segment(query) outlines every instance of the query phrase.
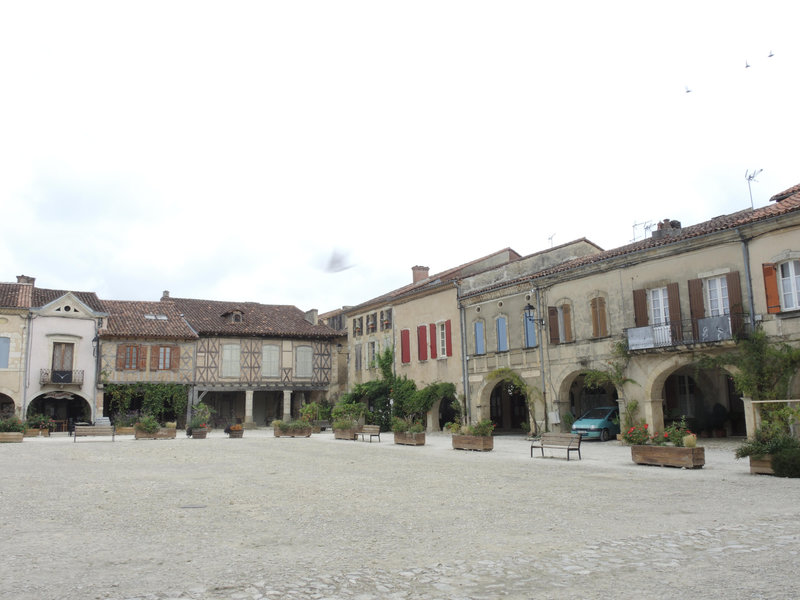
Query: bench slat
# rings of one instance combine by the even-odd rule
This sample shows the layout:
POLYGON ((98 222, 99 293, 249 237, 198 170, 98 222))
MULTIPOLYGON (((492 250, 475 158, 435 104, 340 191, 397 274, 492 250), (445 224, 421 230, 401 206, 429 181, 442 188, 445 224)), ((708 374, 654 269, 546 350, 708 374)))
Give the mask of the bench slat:
POLYGON ((540 439, 532 441, 531 446, 531 458, 533 455, 533 449, 536 448, 540 449, 543 457, 545 448, 558 449, 563 449, 567 451, 567 461, 570 457, 570 452, 577 452, 579 459, 581 459, 580 448, 581 438, 580 434, 562 433, 543 433, 540 439))

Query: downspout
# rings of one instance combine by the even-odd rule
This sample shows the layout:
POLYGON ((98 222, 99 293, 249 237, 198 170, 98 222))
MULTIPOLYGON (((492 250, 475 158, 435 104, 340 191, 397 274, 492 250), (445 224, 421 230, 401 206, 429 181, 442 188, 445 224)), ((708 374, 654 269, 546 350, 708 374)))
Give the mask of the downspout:
POLYGON ((461 288, 456 281, 457 297, 459 309, 461 337, 462 375, 462 384, 464 391, 465 402, 467 415, 467 423, 472 423, 470 395, 468 381, 468 359, 466 339, 466 318, 465 309, 461 300, 461 288))
POLYGON ((547 407, 545 375, 546 372, 545 367, 543 345, 544 347, 544 320, 543 313, 541 309, 540 288, 535 288, 536 305, 536 309, 540 317, 537 323, 538 328, 539 342, 540 376, 541 389, 544 411, 544 428, 546 432, 548 428, 547 407))
POLYGON ((741 231, 738 232, 742 245, 743 259, 745 271, 749 309, 749 315, 751 328, 755 329, 755 324, 754 297, 751 277, 750 260, 748 241, 743 235, 741 231))
POLYGON ((28 310, 27 317, 26 340, 25 363, 24 367, 22 407, 22 413, 20 416, 21 420, 25 421, 28 401, 28 391, 30 380, 30 375, 29 371, 30 367, 31 339, 31 332, 33 319, 30 310, 28 310))

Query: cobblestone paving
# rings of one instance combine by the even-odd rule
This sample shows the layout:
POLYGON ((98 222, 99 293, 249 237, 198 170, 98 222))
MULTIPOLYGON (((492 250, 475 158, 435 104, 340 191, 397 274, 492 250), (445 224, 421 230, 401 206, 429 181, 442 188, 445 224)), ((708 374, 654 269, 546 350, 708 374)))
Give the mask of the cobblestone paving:
POLYGON ((615 598, 716 598, 715 586, 726 585, 726 598, 798 598, 798 591, 790 582, 800 559, 800 524, 763 521, 757 526, 727 526, 711 529, 701 529, 586 545, 554 556, 515 556, 500 560, 457 561, 453 563, 394 571, 358 570, 337 574, 307 572, 293 581, 276 586, 257 580, 241 586, 193 587, 182 592, 131 597, 125 600, 258 600, 274 598, 322 600, 333 599, 373 600, 378 599, 401 600, 421 599, 440 600, 468 600, 490 598, 591 598, 604 592, 615 598), (750 577, 741 581, 724 581, 728 577, 737 578, 737 567, 750 577), (753 560, 759 563, 762 577, 750 572, 753 560))

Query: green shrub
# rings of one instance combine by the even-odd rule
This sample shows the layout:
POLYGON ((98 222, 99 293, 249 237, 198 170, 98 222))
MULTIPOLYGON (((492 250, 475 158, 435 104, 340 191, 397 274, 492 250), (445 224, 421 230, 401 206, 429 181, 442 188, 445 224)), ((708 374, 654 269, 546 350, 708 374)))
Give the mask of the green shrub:
POLYGON ((154 416, 150 415, 145 415, 140 418, 139 422, 136 423, 135 428, 139 431, 150 434, 155 433, 160 429, 160 425, 154 416))
POLYGON ((779 477, 796 478, 800 478, 800 448, 788 448, 778 452, 773 455, 771 464, 775 476, 779 477))
POLYGON ((290 421, 273 421, 273 427, 282 431, 293 433, 307 429, 311 426, 307 421, 303 420, 292 420, 290 421))
POLYGON ((469 434, 472 435, 485 437, 486 436, 491 436, 493 430, 495 426, 493 422, 489 419, 485 419, 469 427, 469 434))
POLYGON ((17 416, 12 416, 6 419, 0 419, 0 432, 23 432, 25 428, 24 424, 17 416))
POLYGON ((769 426, 757 429, 752 439, 748 439, 736 449, 735 455, 737 459, 751 456, 757 458, 767 455, 775 455, 784 450, 800 448, 800 440, 791 436, 790 434, 778 431, 769 426))
POLYGON ((191 429, 198 428, 207 427, 211 419, 212 409, 203 403, 198 403, 193 409, 189 425, 191 429))

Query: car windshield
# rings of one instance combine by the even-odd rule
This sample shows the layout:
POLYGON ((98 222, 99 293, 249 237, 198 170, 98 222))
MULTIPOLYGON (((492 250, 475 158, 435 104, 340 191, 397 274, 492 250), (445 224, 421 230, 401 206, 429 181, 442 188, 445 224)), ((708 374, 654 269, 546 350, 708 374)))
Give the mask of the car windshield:
POLYGON ((595 408, 590 410, 580 417, 583 419, 605 419, 609 413, 609 409, 605 408, 595 408))

